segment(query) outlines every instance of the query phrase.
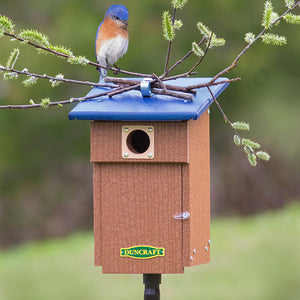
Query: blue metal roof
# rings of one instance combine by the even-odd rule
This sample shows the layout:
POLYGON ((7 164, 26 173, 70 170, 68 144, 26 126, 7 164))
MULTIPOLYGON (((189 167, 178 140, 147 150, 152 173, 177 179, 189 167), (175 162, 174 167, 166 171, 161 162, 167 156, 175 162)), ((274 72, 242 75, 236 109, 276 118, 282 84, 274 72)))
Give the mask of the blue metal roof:
MULTIPOLYGON (((193 101, 186 101, 182 99, 166 96, 153 94, 151 97, 143 97, 139 90, 135 90, 116 95, 111 98, 104 96, 80 102, 69 114, 69 119, 86 120, 124 121, 180 121, 193 119, 195 120, 199 118, 213 102, 212 97, 208 89, 205 87, 198 89, 193 101)), ((180 79, 165 81, 166 84, 181 86, 186 86, 208 82, 212 78, 182 78, 180 79)), ((211 86, 210 88, 215 97, 218 97, 228 85, 227 83, 211 86)), ((108 90, 110 88, 96 87, 91 90, 87 96, 91 96, 99 94, 108 90)), ((221 81, 227 78, 221 78, 216 82, 221 81)), ((134 80, 142 80, 140 78, 134 80)))

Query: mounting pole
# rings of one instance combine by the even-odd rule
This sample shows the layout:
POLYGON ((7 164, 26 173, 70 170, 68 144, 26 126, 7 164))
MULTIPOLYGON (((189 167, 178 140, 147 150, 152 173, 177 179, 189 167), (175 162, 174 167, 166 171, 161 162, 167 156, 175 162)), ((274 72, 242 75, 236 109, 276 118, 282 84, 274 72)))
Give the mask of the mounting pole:
POLYGON ((143 282, 145 285, 144 300, 160 300, 160 293, 159 286, 161 283, 161 274, 143 274, 143 282))

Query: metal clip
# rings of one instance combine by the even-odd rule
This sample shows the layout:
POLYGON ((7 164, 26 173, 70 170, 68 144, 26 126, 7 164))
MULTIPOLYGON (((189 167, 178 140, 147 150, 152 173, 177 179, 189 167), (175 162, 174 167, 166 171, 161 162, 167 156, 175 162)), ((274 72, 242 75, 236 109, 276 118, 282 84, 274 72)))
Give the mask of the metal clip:
POLYGON ((146 78, 142 80, 140 84, 140 90, 143 97, 150 97, 152 95, 151 90, 151 83, 152 79, 148 78, 146 78))
POLYGON ((190 219, 190 213, 187 211, 183 212, 182 212, 178 214, 174 215, 174 219, 179 220, 186 220, 190 219))

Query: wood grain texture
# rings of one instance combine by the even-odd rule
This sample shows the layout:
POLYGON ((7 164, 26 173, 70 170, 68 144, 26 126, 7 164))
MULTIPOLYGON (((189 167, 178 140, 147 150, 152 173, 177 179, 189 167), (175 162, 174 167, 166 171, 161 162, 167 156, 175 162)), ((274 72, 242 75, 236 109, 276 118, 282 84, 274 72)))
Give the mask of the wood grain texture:
POLYGON ((101 239, 101 249, 95 256, 103 255, 102 268, 103 273, 183 273, 182 250, 182 223, 174 219, 174 215, 181 210, 181 164, 111 163, 102 163, 100 172, 101 210, 100 221, 98 211, 95 222, 100 224, 95 228, 102 228, 101 239), (137 245, 145 245, 165 248, 165 256, 142 260, 120 257, 120 248, 127 248, 137 245))
POLYGON ((91 162, 131 162, 138 161, 135 159, 124 159, 122 156, 122 125, 150 125, 154 127, 155 131, 155 157, 150 160, 139 159, 138 162, 149 162, 153 163, 158 162, 188 162, 187 143, 187 122, 109 122, 99 122, 95 121, 91 123, 91 162))

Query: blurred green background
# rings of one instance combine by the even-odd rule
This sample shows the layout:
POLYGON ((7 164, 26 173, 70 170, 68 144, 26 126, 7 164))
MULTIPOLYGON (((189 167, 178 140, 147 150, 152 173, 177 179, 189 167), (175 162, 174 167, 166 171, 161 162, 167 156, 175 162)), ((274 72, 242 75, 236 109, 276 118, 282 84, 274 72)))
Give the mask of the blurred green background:
MULTIPOLYGON (((272 31, 287 36, 288 45, 278 48, 257 43, 240 61, 240 65, 228 77, 241 77, 242 81, 234 83, 222 94, 219 100, 230 119, 249 122, 252 130, 249 137, 261 143, 263 148, 273 156, 269 163, 260 162, 256 169, 250 166, 244 153, 232 143, 232 130, 226 126, 220 113, 214 104, 211 108, 211 199, 213 216, 246 216, 284 207, 287 203, 300 201, 299 148, 300 143, 299 126, 299 90, 300 68, 299 49, 300 43, 299 26, 282 23, 272 31)), ((0 248, 8 248, 24 242, 51 237, 63 237, 77 231, 92 231, 92 170, 89 161, 89 121, 68 121, 68 113, 73 106, 45 110, 40 109, 20 111, 0 110, 0 248)), ((246 32, 260 33, 264 0, 241 1, 237 0, 222 0, 208 1, 190 0, 184 10, 178 12, 178 17, 184 21, 184 28, 177 34, 172 53, 171 64, 191 49, 191 42, 200 38, 195 23, 200 20, 227 41, 226 46, 209 52, 198 70, 198 77, 212 76, 230 64, 245 45, 243 38, 246 32)), ((51 43, 70 47, 75 55, 82 55, 94 61, 94 41, 97 28, 105 12, 116 1, 50 0, 1 0, 0 13, 12 19, 16 25, 16 31, 29 28, 38 30, 48 35, 51 43)), ((122 68, 146 73, 162 73, 167 45, 161 34, 161 12, 170 8, 170 0, 125 0, 117 2, 127 6, 130 13, 129 26, 130 42, 128 52, 118 63, 122 68)), ((16 47, 20 48, 21 54, 16 66, 19 70, 27 67, 32 72, 53 75, 63 73, 68 78, 97 81, 99 76, 94 67, 70 65, 63 60, 52 56, 37 55, 35 49, 4 37, 0 41, 0 64, 5 64, 11 50, 16 47)), ((53 89, 48 82, 39 81, 38 86, 25 89, 19 81, 0 81, 0 104, 27 104, 30 98, 37 102, 46 97, 54 101, 84 96, 91 88, 65 84, 53 89)), ((279 12, 284 10, 283 0, 273 0, 274 8, 279 12)), ((194 63, 195 57, 181 66, 178 71, 184 71, 194 63)), ((250 299, 283 299, 272 297, 254 297, 250 299)), ((300 233, 300 227, 298 222, 292 233, 300 233)), ((224 257, 224 263, 230 272, 231 267, 224 257)), ((286 262, 273 260, 272 265, 286 262)), ((299 264, 299 250, 295 259, 299 264)), ((90 236, 83 239, 91 243, 90 236)), ((274 249, 270 246, 266 254, 274 249)), ((255 227, 258 233, 262 228, 255 227)))

